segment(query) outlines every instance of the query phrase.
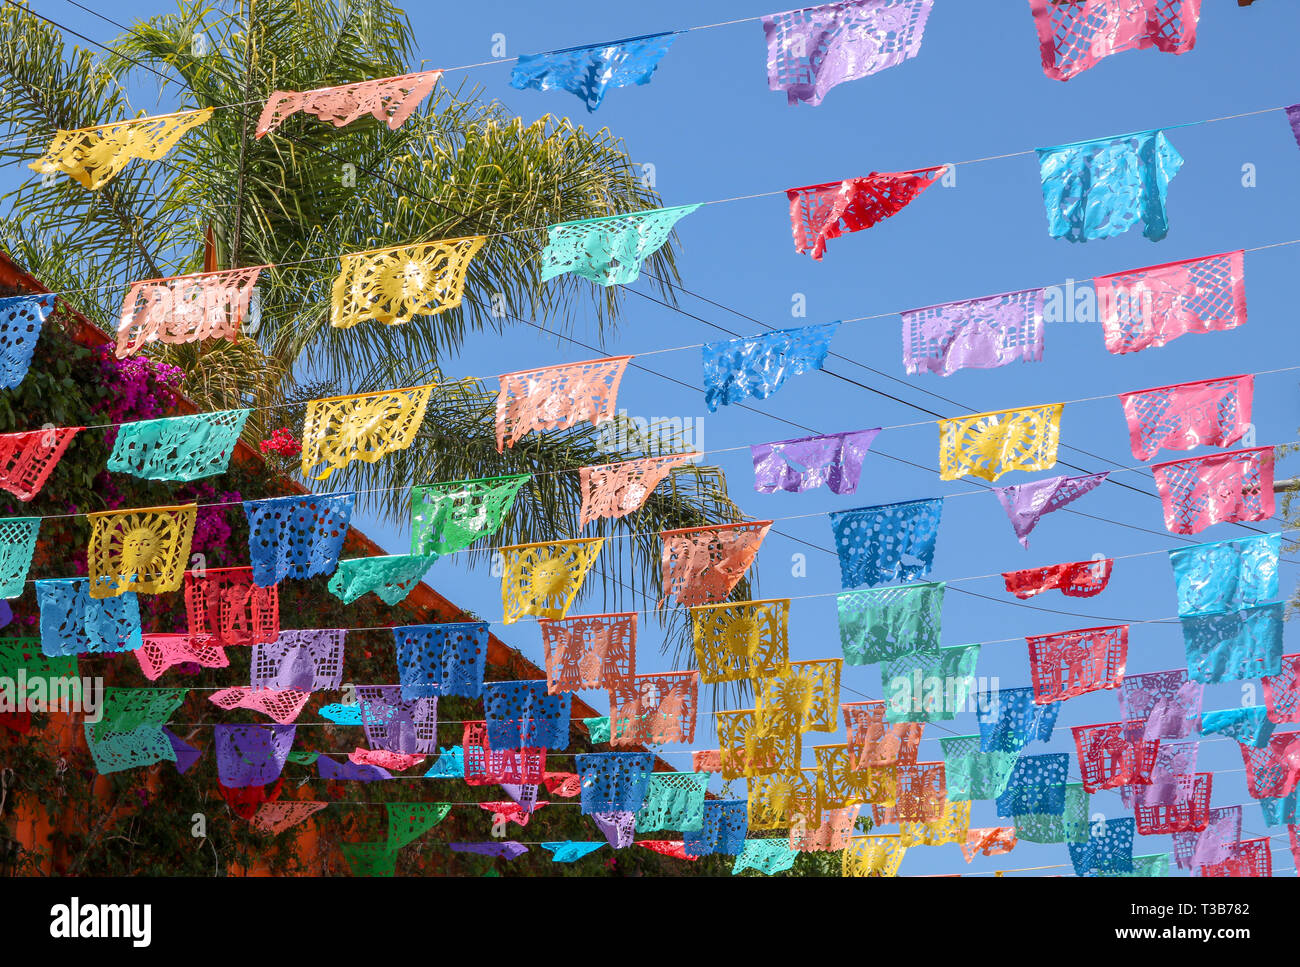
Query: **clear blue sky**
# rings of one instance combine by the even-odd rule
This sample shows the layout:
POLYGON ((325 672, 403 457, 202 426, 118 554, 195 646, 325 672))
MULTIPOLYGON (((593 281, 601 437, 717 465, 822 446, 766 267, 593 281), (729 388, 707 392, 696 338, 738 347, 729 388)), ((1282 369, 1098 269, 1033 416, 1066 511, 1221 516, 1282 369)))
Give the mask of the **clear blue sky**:
MULTIPOLYGON (((513 91, 507 64, 460 72, 528 121, 550 111, 619 133, 637 161, 653 164, 665 206, 746 195, 869 173, 923 167, 1281 106, 1300 100, 1300 90, 1284 80, 1300 22, 1300 5, 1274 2, 1243 10, 1226 0, 1205 3, 1196 50, 1180 57, 1149 51, 1119 54, 1066 84, 1044 77, 1029 5, 1021 0, 976 3, 936 0, 920 55, 897 68, 833 89, 820 107, 787 106, 784 95, 767 90, 762 26, 750 22, 680 36, 649 86, 611 91, 595 116, 567 92, 513 91)), ((1155 245, 1137 231, 1080 246, 1048 237, 1034 155, 959 166, 955 187, 934 187, 909 209, 870 230, 831 241, 821 264, 794 253, 784 196, 707 206, 678 224, 685 287, 774 326, 801 325, 930 305, 1300 237, 1300 156, 1282 112, 1169 131, 1185 163, 1169 190, 1170 235, 1155 245), (807 317, 790 317, 796 293, 806 295, 807 317), (1243 165, 1253 165, 1256 187, 1243 187, 1243 165)), ((835 369, 902 399, 950 415, 1071 399, 1295 364, 1294 311, 1285 293, 1300 247, 1285 247, 1246 256, 1248 324, 1237 331, 1183 338, 1168 347, 1123 357, 1107 354, 1098 325, 1049 325, 1043 362, 940 377, 903 374, 898 315, 842 327, 832 349, 895 379, 835 360, 835 369)), ((1165 532, 1159 500, 1107 484, 1075 506, 1093 518, 1062 512, 1045 519, 1022 551, 994 496, 960 496, 946 502, 932 580, 948 580, 1079 559, 1173 549, 1183 543, 1165 532)), ((562 7, 483 0, 473 4, 412 5, 420 55, 430 68, 491 60, 494 34, 505 34, 507 56, 763 14, 752 1, 611 4, 576 0, 562 7)), ((630 415, 703 418, 705 449, 714 450, 803 435, 782 419, 826 432, 918 422, 927 414, 821 373, 799 377, 750 413, 730 407, 708 415, 701 396, 645 372, 629 371, 618 402, 630 415)), ((1022 604, 1004 592, 998 576, 949 588, 943 643, 958 644, 1175 615, 1174 585, 1165 555, 1118 561, 1109 589, 1091 600, 1049 594, 1022 604), (958 587, 992 596, 993 602, 957 592, 958 587)), ((752 516, 778 518, 976 489, 885 459, 882 452, 935 468, 938 430, 932 425, 884 432, 876 441, 857 494, 755 494, 747 450, 719 454, 735 497, 752 516)), ((792 604, 791 658, 839 656, 834 599, 840 577, 835 556, 772 534, 757 560, 762 596, 827 595, 792 604), (791 576, 795 553, 807 554, 806 577, 791 576)), ((1112 399, 1065 407, 1062 459, 1091 470, 1134 465, 1120 404, 1112 399)), ((585 351, 523 330, 474 340, 446 372, 478 376, 589 357, 585 351)), ((606 351, 631 354, 722 338, 718 329, 632 297, 624 326, 606 351)), ((956 846, 912 849, 902 873, 969 872, 1066 864, 1045 872, 1070 874, 1065 846, 1020 845, 1012 855, 964 863, 956 846)), ((1285 373, 1257 379, 1254 417, 1261 445, 1296 438, 1297 379, 1285 373)), ((1264 835, 1261 813, 1248 797, 1235 742, 1202 742, 1198 770, 1216 770, 1213 805, 1244 803, 1247 834, 1264 835)), ((487 617, 501 613, 499 583, 486 572, 443 560, 428 579, 451 599, 487 617)), ((1185 664, 1178 624, 1133 626, 1127 668, 1135 674, 1185 664)), ((1074 751, 1069 726, 1117 720, 1116 695, 1105 691, 1065 702, 1054 740, 1027 752, 1074 751)), ((1029 684, 1028 659, 1023 641, 986 646, 977 673, 1009 687, 1029 684)), ((40 0, 35 9, 96 39, 111 39, 113 28, 61 0, 40 0)), ((647 366, 699 386, 700 352, 692 350, 650 357, 647 366)), ((743 334, 759 331, 753 323, 684 294, 681 308, 743 334)), ((881 695, 877 666, 846 668, 844 701, 881 695)), ((777 524, 799 539, 830 549, 829 522, 821 516, 777 524)), ((921 758, 941 759, 939 736, 977 732, 972 714, 928 731, 921 758)), ((539 662, 542 649, 535 624, 492 629, 539 662)), ((641 671, 665 669, 653 623, 642 623, 641 671)), ((361 526, 396 553, 406 549, 406 531, 363 521, 361 526)), ((1242 688, 1235 684, 1207 688, 1206 709, 1242 704, 1242 688)), ((1292 871, 1284 827, 1276 827, 1274 871, 1292 871)), ((167 4, 117 4, 114 18, 166 12, 167 4)), ((1093 796, 1093 813, 1126 815, 1116 794, 1093 796)), ((991 802, 976 802, 971 825, 999 825, 991 802)), ((1138 838, 1138 855, 1170 851, 1169 837, 1138 838)), ((711 717, 702 716, 694 748, 715 747, 711 717)), ((1203 534, 1205 541, 1245 536, 1236 525, 1218 525, 1203 534)), ((1114 478, 1154 491, 1149 475, 1128 472, 1114 478)), ((1295 588, 1296 567, 1285 564, 1282 586, 1295 588)), ((594 342, 594 329, 578 326, 575 337, 594 342)), ((1013 473, 999 484, 1048 475, 1013 473)), ((804 746, 843 738, 811 734, 804 746)))

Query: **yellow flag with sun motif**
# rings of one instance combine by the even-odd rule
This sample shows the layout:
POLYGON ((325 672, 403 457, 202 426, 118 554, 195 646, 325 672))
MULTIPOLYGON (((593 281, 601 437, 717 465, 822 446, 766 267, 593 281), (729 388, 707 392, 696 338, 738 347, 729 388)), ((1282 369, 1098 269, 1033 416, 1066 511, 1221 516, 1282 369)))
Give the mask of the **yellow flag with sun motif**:
POLYGON ((303 432, 301 464, 303 477, 308 477, 323 464, 324 470, 315 479, 323 480, 355 459, 374 464, 382 456, 410 447, 423 421, 434 384, 422 386, 313 400, 308 403, 303 432))
POLYGON ((435 315, 460 305, 469 264, 486 240, 483 235, 419 243, 347 254, 341 257, 341 269, 333 284, 330 325, 336 328, 348 328, 368 319, 391 325, 406 323, 417 315, 435 315))
POLYGON ((502 592, 504 616, 503 623, 510 624, 527 614, 552 619, 563 619, 603 545, 604 538, 588 538, 561 542, 544 542, 500 547, 504 565, 502 592))
POLYGON ((968 475, 991 481, 1012 470, 1043 470, 1056 465, 1060 419, 1064 404, 1059 403, 1040 406, 970 415, 940 421, 940 474, 942 480, 953 480, 968 475))
POLYGON ((791 771, 798 768, 801 758, 801 734, 797 732, 778 734, 764 730, 759 723, 754 709, 720 710, 714 714, 719 740, 719 772, 724 780, 765 775, 780 771, 791 771))
POLYGON ((87 514, 93 528, 87 553, 90 578, 90 597, 98 599, 114 597, 127 592, 161 593, 179 590, 188 561, 196 519, 197 504, 99 512, 87 514))
POLYGON ((757 684, 756 710, 763 729, 780 734, 809 731, 834 732, 837 726, 840 680, 843 658, 791 662, 785 671, 768 678, 760 679, 757 684))
POLYGON ((827 809, 843 808, 853 803, 889 804, 896 800, 898 789, 897 766, 884 766, 856 769, 852 752, 846 744, 813 745, 815 759, 823 774, 823 801, 827 809))
POLYGON ((58 130, 45 153, 28 167, 43 175, 66 173, 88 190, 97 190, 118 174, 133 159, 160 160, 186 132, 206 122, 211 116, 213 108, 143 118, 72 130, 58 130))
POLYGON ((691 608, 694 642, 701 682, 715 683, 767 677, 784 672, 788 665, 788 625, 789 599, 762 600, 704 605, 691 608))
POLYGON ((900 834, 878 835, 853 837, 842 852, 842 877, 866 877, 870 876, 895 877, 908 846, 903 842, 900 834))
POLYGON ((787 772, 778 772, 748 779, 748 824, 750 829, 785 829, 803 822, 818 825, 823 809, 821 783, 821 769, 813 767, 787 772))

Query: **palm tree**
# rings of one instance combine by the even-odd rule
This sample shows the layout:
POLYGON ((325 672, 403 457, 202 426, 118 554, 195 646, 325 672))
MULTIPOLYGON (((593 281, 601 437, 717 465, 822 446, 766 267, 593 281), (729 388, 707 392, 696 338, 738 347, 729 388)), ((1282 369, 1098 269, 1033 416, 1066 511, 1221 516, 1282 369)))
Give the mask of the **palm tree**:
MULTIPOLYGON (((476 90, 442 84, 396 132, 368 117, 341 128, 298 114, 261 140, 253 134, 262 104, 275 89, 307 90, 412 71, 412 29, 403 12, 386 0, 244 0, 228 13, 199 2, 178 1, 178 11, 127 26, 104 57, 65 44, 58 27, 14 5, 0 6, 0 158, 16 164, 38 157, 56 129, 80 128, 153 112, 134 112, 124 90, 127 80, 159 81, 174 110, 214 107, 215 113, 158 162, 136 161, 99 191, 89 193, 69 179, 29 177, 5 198, 9 206, 0 218, 0 244, 89 316, 111 329, 127 282, 211 269, 276 264, 259 279, 264 321, 245 338, 150 348, 153 355, 186 371, 186 392, 204 408, 256 407, 247 432, 259 439, 273 427, 300 419, 303 399, 441 381, 442 368, 470 335, 546 318, 549 331, 564 333, 577 318, 594 317, 603 340, 621 320, 623 293, 567 275, 544 284, 538 254, 545 240, 544 225, 658 206, 619 138, 548 116, 528 125, 476 90), (489 239, 470 265, 462 307, 404 325, 365 324, 344 330, 329 326, 330 289, 340 253, 481 233, 489 239)), ((393 520, 405 516, 408 485, 526 471, 536 474, 500 534, 501 544, 577 536, 578 476, 558 471, 634 456, 609 450, 604 433, 589 426, 531 438, 513 452, 495 452, 493 392, 476 382, 442 383, 412 449, 336 476, 330 486, 371 490, 370 507, 393 520)), ((692 471, 677 475, 632 516, 597 524, 594 531, 627 538, 607 544, 603 588, 608 608, 658 595, 658 530, 741 519, 719 473, 692 471)), ((671 240, 646 263, 661 298, 672 303, 676 271, 671 240)))

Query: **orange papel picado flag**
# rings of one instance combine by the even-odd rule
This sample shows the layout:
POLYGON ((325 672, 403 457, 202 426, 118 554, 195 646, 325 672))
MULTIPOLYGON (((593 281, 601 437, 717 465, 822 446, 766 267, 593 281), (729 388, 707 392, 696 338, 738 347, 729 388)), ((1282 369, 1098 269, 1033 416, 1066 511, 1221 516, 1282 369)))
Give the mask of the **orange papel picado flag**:
POLYGON ((127 592, 162 593, 180 590, 188 561, 198 505, 187 505, 98 512, 88 514, 92 527, 88 556, 90 579, 90 597, 98 599, 114 597, 127 592))
POLYGON ((355 459, 374 464, 382 456, 410 447, 423 421, 434 384, 422 386, 313 400, 308 403, 303 432, 301 464, 303 477, 308 477, 323 464, 324 470, 315 478, 323 480, 355 459))

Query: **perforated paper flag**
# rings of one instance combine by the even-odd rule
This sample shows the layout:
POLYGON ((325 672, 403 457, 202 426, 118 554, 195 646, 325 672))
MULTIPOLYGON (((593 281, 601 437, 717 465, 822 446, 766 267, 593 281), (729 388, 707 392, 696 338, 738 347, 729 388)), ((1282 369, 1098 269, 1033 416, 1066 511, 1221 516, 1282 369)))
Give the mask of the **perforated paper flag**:
POLYGON ((1103 820, 1090 824, 1090 835, 1084 843, 1069 843, 1070 858, 1077 876, 1090 877, 1106 873, 1131 873, 1133 869, 1133 839, 1135 831, 1135 820, 1130 817, 1124 818, 1103 820))
POLYGON ((791 826, 789 844, 790 848, 802 852, 818 852, 837 851, 844 848, 853 834, 861 806, 855 803, 842 808, 825 810, 820 817, 814 817, 810 820, 802 819, 791 826))
POLYGON ((841 644, 845 661, 853 665, 872 664, 939 647, 945 584, 927 583, 844 592, 836 596, 841 644))
POLYGON ((498 530, 521 488, 532 478, 530 473, 441 483, 411 489, 411 554, 450 554, 470 546, 473 542, 498 530))
POLYGON ((268 266, 261 265, 214 272, 198 273, 132 282, 123 301, 116 339, 115 354, 120 358, 131 356, 152 343, 183 344, 218 338, 238 341, 241 328, 246 322, 252 326, 261 316, 260 294, 256 287, 261 271, 268 266))
POLYGON ((588 420, 594 426, 613 418, 619 384, 631 356, 618 356, 501 375, 496 405, 496 431, 498 452, 513 446, 529 432, 566 429, 588 420))
POLYGON ((1028 548, 1028 536, 1044 515, 1061 509, 1094 489, 1109 477, 1108 471, 1076 477, 1060 476, 1010 486, 992 488, 1012 524, 1017 537, 1023 547, 1028 548))
POLYGON ((190 505, 88 513, 92 529, 88 551, 88 567, 91 579, 90 594, 92 598, 114 597, 129 592, 157 594, 180 590, 190 551, 198 505, 190 505))
POLYGON ((1015 817, 1019 836, 1034 842, 1061 842, 1065 836, 1061 827, 1061 819, 1066 807, 1066 788, 1071 766, 1069 753, 1047 753, 1035 755, 1021 755, 1017 760, 1003 794, 997 798, 996 809, 998 816, 1015 817), (1056 817, 1057 823, 1041 822, 1048 816, 1056 817), (1021 817, 1036 817, 1040 818, 1022 824, 1021 817), (1022 831, 1022 826, 1031 827, 1022 831))
POLYGON ((1163 239, 1169 230, 1166 206, 1168 187, 1184 161, 1160 130, 1037 149, 1042 187, 1051 236, 1077 242, 1110 237, 1125 233, 1141 220, 1144 235, 1154 242, 1163 239))
POLYGON ((1201 715, 1201 735, 1223 735, 1254 748, 1264 748, 1273 736, 1273 722, 1269 721, 1267 708, 1262 705, 1248 705, 1235 708, 1214 709, 1201 715))
POLYGON ((603 286, 631 283, 639 277, 642 263, 667 241, 677 222, 697 209, 699 204, 669 207, 555 224, 548 227, 548 241, 542 253, 542 280, 547 281, 568 272, 603 286))
POLYGON ((216 644, 211 636, 182 634, 150 633, 143 636, 142 646, 133 652, 146 678, 156 680, 168 669, 180 664, 191 663, 207 668, 229 667, 229 660, 224 648, 216 644))
POLYGON ((780 830, 787 832, 800 816, 820 816, 823 806, 821 768, 803 768, 785 772, 774 772, 749 779, 748 815, 751 830, 780 830))
POLYGON ((511 74, 511 86, 516 89, 567 90, 583 100, 589 112, 594 112, 600 105, 608 89, 649 83, 657 67, 676 37, 675 33, 667 32, 629 38, 617 41, 520 56, 511 74))
POLYGON ((31 359, 43 325, 55 305, 55 296, 51 294, 0 297, 0 389, 13 389, 22 383, 28 371, 31 359))
POLYGON ((1230 681, 1242 681, 1280 674, 1283 644, 1284 603, 1247 607, 1237 611, 1180 618, 1188 664, 1189 677, 1196 682, 1211 683, 1230 681))
POLYGON ((702 829, 705 797, 710 776, 706 773, 678 772, 653 773, 650 778, 646 800, 636 814, 636 827, 639 833, 657 830, 697 831, 702 829))
POLYGON ((780 389, 790 377, 821 369, 839 324, 839 322, 773 331, 759 335, 708 343, 702 349, 703 383, 706 407, 713 413, 719 406, 742 402, 747 399, 766 399, 780 389))
POLYGON ((885 767, 915 762, 925 727, 924 723, 890 723, 885 720, 886 703, 882 700, 841 704, 853 770, 885 767))
POLYGON ((699 673, 694 671, 680 671, 635 676, 617 680, 609 690, 610 714, 610 744, 614 747, 638 747, 647 743, 688 743, 694 740, 698 702, 699 673))
POLYGON ((1106 349, 1113 354, 1123 354, 1166 345, 1182 335, 1234 329, 1247 321, 1244 273, 1244 252, 1238 251, 1162 264, 1093 278, 1106 349))
POLYGON ((1246 767, 1248 793, 1254 798, 1259 799, 1266 797, 1286 797, 1295 789, 1300 775, 1300 732, 1274 734, 1263 748, 1240 745, 1243 761, 1246 767))
POLYGON ((1274 452, 1272 447, 1263 447, 1158 464, 1151 469, 1163 502, 1166 528, 1173 533, 1194 534, 1216 523, 1239 521, 1258 521, 1272 517, 1275 508, 1273 484, 1274 452))
POLYGON ((880 665, 882 690, 888 702, 886 713, 886 721, 950 721, 965 708, 970 691, 974 684, 974 672, 982 646, 974 644, 918 652, 884 662, 880 665))
POLYGON ((941 738, 945 767, 947 796, 950 801, 995 799, 1005 791, 1017 760, 1017 753, 1001 751, 982 751, 980 735, 966 735, 941 738))
POLYGON ((851 178, 841 181, 786 189, 796 252, 810 254, 814 260, 822 260, 827 241, 841 235, 866 229, 899 212, 923 192, 947 170, 942 166, 898 172, 871 172, 868 176, 851 178))
POLYGON ((136 594, 129 592, 113 598, 96 599, 90 593, 90 581, 86 579, 52 579, 36 581, 35 585, 40 613, 40 633, 43 653, 50 656, 76 655, 81 653, 133 651, 142 644, 140 616, 136 594))
POLYGON ((1194 48, 1201 0, 1073 0, 1065 4, 1051 0, 1029 0, 1040 42, 1044 73, 1050 78, 1067 81, 1112 54, 1152 47, 1167 53, 1181 54, 1194 48))
POLYGON ((830 517, 840 564, 842 587, 872 586, 897 581, 918 581, 928 577, 932 566, 944 498, 932 498, 927 500, 909 501, 830 513, 830 517))
POLYGON ((575 758, 575 768, 582 782, 581 811, 583 815, 637 810, 643 805, 653 767, 653 754, 611 752, 607 753, 579 754, 575 758))
POLYGON ((767 876, 792 868, 798 852, 790 848, 786 839, 747 839, 744 848, 736 858, 732 868, 732 874, 736 875, 746 870, 753 869, 767 876))
POLYGON ((696 857, 709 854, 738 855, 743 849, 748 828, 747 811, 747 800, 732 800, 711 799, 704 801, 702 824, 699 830, 683 832, 684 851, 687 855, 696 857))
POLYGON ((940 475, 942 480, 952 480, 969 475, 991 481, 1012 470, 1043 470, 1055 466, 1059 441, 1059 426, 1063 403, 978 414, 940 421, 940 475))
POLYGON ((1269 720, 1277 723, 1300 722, 1300 655, 1289 655, 1281 657, 1281 670, 1277 675, 1264 677, 1262 681, 1263 693, 1269 720))
POLYGON ((32 500, 39 493, 74 437, 83 427, 61 427, 35 431, 0 435, 0 487, 25 502, 32 500))
POLYGON ((564 618, 603 545, 605 538, 591 538, 562 542, 512 545, 499 548, 505 568, 502 580, 503 623, 509 624, 526 615, 557 619, 564 618))
POLYGON ((243 506, 249 526, 249 549, 255 583, 265 588, 286 578, 302 579, 333 572, 346 537, 356 494, 317 494, 303 497, 291 496, 244 502, 243 506))
POLYGON ((1128 625, 1116 625, 1027 637, 1035 703, 1046 704, 1063 700, 1097 690, 1118 688, 1122 684, 1128 649, 1128 625))
POLYGON ((724 780, 765 775, 780 770, 793 771, 799 768, 801 749, 801 736, 798 732, 783 734, 762 727, 754 709, 740 710, 722 710, 715 713, 720 749, 720 772, 724 780))
POLYGON ((236 686, 209 693, 209 701, 221 708, 228 710, 240 708, 261 712, 280 724, 287 724, 295 721, 311 697, 311 692, 295 688, 282 689, 266 688, 255 689, 248 686, 236 686))
POLYGON ((356 693, 366 738, 371 749, 411 754, 427 755, 437 752, 437 697, 426 697, 406 700, 401 697, 399 687, 386 685, 357 686, 356 693))
POLYGON ((607 844, 600 842, 583 842, 566 841, 562 842, 544 842, 539 845, 552 853, 552 862, 559 863, 576 862, 607 844))
POLYGON ((481 693, 489 641, 487 624, 481 622, 401 626, 393 628, 399 677, 404 700, 441 695, 477 698, 481 693))
POLYGON ((772 493, 778 490, 795 493, 826 486, 835 494, 854 494, 857 490, 863 462, 872 442, 881 431, 877 428, 768 443, 751 446, 756 492, 772 493))
POLYGON ((694 643, 701 682, 713 683, 766 677, 783 672, 788 664, 788 629, 789 599, 764 600, 700 606, 691 609, 694 643))
POLYGON ((756 555, 772 524, 771 520, 764 520, 662 531, 663 547, 661 557, 663 595, 659 603, 661 608, 670 597, 686 607, 723 602, 739 582, 756 555))
POLYGON ((548 690, 552 694, 583 689, 608 688, 632 675, 636 666, 637 612, 577 616, 559 620, 539 619, 543 641, 548 690))
POLYGON ((1120 398, 1129 428, 1133 455, 1140 460, 1150 460, 1160 449, 1189 450, 1202 446, 1228 447, 1240 440, 1251 425, 1254 378, 1250 374, 1180 384, 1121 394, 1120 398))
POLYGON ((110 688, 105 689, 98 721, 90 723, 89 735, 100 738, 109 733, 128 733, 144 725, 163 726, 185 700, 189 690, 181 688, 110 688))
POLYGON ((316 813, 328 806, 330 802, 320 801, 300 801, 265 802, 260 805, 250 821, 251 825, 261 833, 274 836, 302 823, 316 813))
POLYGON ((579 468, 582 498, 579 514, 579 526, 583 527, 598 519, 620 519, 640 509, 660 482, 666 478, 674 467, 703 455, 698 453, 682 453, 579 468))
POLYGON ((129 473, 137 477, 154 480, 189 481, 224 473, 248 416, 249 410, 229 410, 130 423, 120 425, 107 466, 110 471, 129 473))
POLYGON ((223 646, 243 646, 275 641, 280 631, 278 587, 261 587, 254 582, 252 567, 232 567, 185 571, 184 588, 189 634, 209 637, 217 644, 223 646))
POLYGON ((388 605, 396 605, 407 597, 432 566, 438 556, 388 555, 341 560, 328 585, 329 590, 346 605, 372 591, 388 605))
POLYGON ((971 862, 979 855, 989 856, 1002 855, 1013 851, 1018 842, 1015 826, 1004 826, 1000 827, 972 828, 968 831, 966 842, 961 846, 963 855, 967 863, 971 862))
POLYGON ((128 732, 105 732, 98 738, 92 735, 92 725, 87 722, 84 726, 87 746, 98 773, 104 775, 129 769, 149 766, 164 761, 176 761, 177 755, 165 729, 154 725, 141 726, 128 732))
POLYGON ((1042 360, 1044 289, 1032 289, 926 307, 901 313, 904 366, 909 374, 934 373, 945 377, 962 369, 992 369, 1017 361, 1036 362, 1042 360))
POLYGON ((36 544, 42 518, 31 518, 11 518, 0 520, 0 598, 15 598, 21 595, 25 587, 28 572, 36 544))
POLYGON ((898 793, 898 765, 856 768, 855 753, 847 744, 813 745, 814 758, 821 773, 820 780, 821 807, 828 809, 839 809, 862 803, 886 803, 895 801, 898 793))
POLYGON ((420 428, 434 387, 429 384, 375 393, 350 395, 309 401, 303 429, 301 464, 303 476, 323 480, 355 460, 373 464, 383 456, 409 448, 420 428))
POLYGON ((1061 706, 1059 702, 1036 703, 1033 687, 1004 688, 984 687, 976 695, 976 715, 980 730, 982 751, 998 751, 1018 753, 1029 743, 1035 741, 1050 742, 1061 706))
POLYGON ((548 694, 546 680, 489 682, 484 684, 483 697, 489 745, 494 749, 541 748, 565 750, 569 743, 571 696, 568 692, 555 695, 548 694))
POLYGON ((300 629, 281 631, 275 642, 254 644, 251 660, 251 686, 256 689, 298 689, 309 692, 339 689, 341 685, 346 631, 342 629, 300 629))
POLYGON ((896 877, 907 848, 901 841, 901 834, 885 834, 881 835, 853 837, 842 854, 842 876, 849 877, 883 876, 896 877))
POLYGON ((1236 610, 1262 603, 1279 595, 1278 567, 1281 541, 1281 534, 1266 534, 1261 536, 1181 547, 1168 552, 1178 591, 1178 614, 1184 616, 1236 610))
POLYGON ((836 731, 842 666, 840 658, 790 662, 785 672, 757 681, 755 710, 761 729, 779 734, 786 734, 810 731, 831 732, 836 731))
POLYGON ((1180 738, 1193 734, 1201 711, 1203 692, 1203 684, 1189 680, 1186 669, 1175 670, 1134 675, 1126 674, 1119 690, 1119 706, 1122 719, 1126 721, 1140 721, 1144 723, 1144 739, 1165 739, 1180 738))
POLYGON ((1149 784, 1160 745, 1159 740, 1143 738, 1143 722, 1115 722, 1103 724, 1073 727, 1080 774, 1085 789, 1088 793, 1135 784, 1149 784))
POLYGON ((332 285, 330 325, 336 328, 349 328, 363 321, 372 320, 389 325, 403 324, 418 316, 433 316, 459 306, 469 265, 486 240, 482 235, 391 247, 342 255, 340 272, 332 285))
POLYGON ((470 785, 498 784, 503 785, 537 785, 543 781, 546 770, 546 750, 542 748, 492 748, 489 742, 486 722, 465 722, 462 741, 465 782, 470 785))
POLYGON ((256 725, 217 725, 212 728, 217 758, 218 774, 221 785, 234 789, 270 784, 279 777, 293 743, 296 730, 295 725, 260 726, 256 725))
POLYGON ((214 108, 204 109, 135 119, 73 130, 58 130, 43 156, 27 166, 41 175, 65 173, 89 190, 97 190, 117 175, 132 159, 160 160, 186 132, 203 124, 210 118, 214 108))
POLYGON ((831 88, 846 82, 864 78, 916 56, 920 50, 924 29, 932 8, 932 0, 850 0, 763 16, 762 20, 767 46, 767 75, 770 90, 785 92, 791 105, 801 102, 817 107, 831 88))
POLYGON ((1108 583, 1114 564, 1113 559, 1107 558, 1100 560, 1074 562, 1043 567, 1003 573, 1006 590, 1021 599, 1027 599, 1049 589, 1059 589, 1062 594, 1073 597, 1092 597, 1104 590, 1108 583))
POLYGON ((1269 877, 1273 875, 1272 868, 1271 844, 1269 838, 1258 838, 1231 843, 1228 847, 1229 856, 1221 863, 1204 865, 1197 870, 1196 875, 1204 877, 1269 877))
POLYGON ((415 111, 419 104, 434 88, 442 73, 439 69, 299 92, 284 90, 273 90, 257 122, 255 137, 259 138, 279 128, 288 117, 298 112, 311 114, 338 127, 343 127, 368 114, 395 130, 415 111))

